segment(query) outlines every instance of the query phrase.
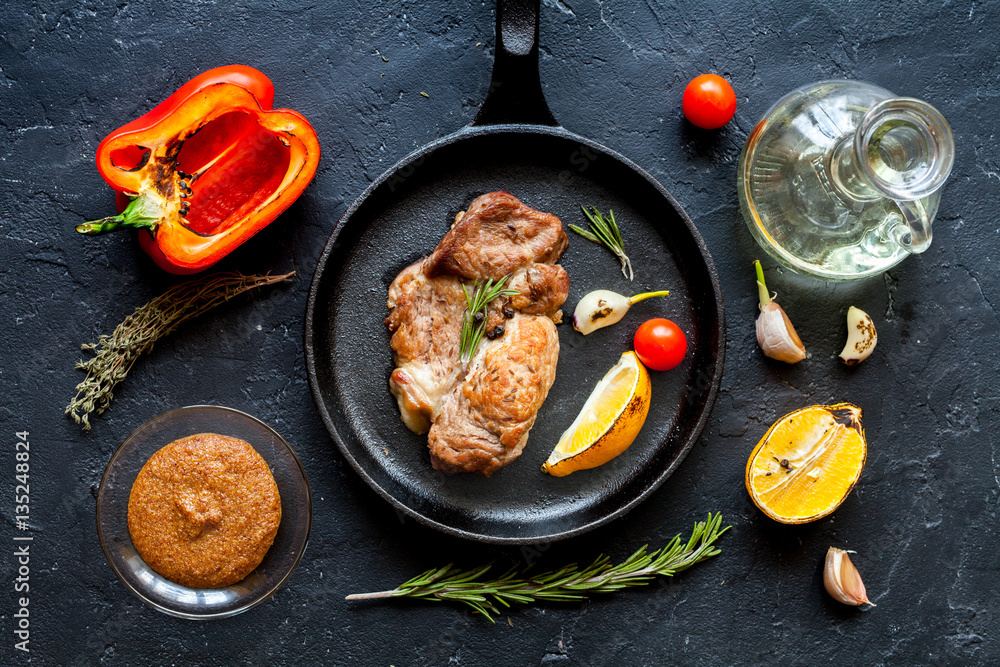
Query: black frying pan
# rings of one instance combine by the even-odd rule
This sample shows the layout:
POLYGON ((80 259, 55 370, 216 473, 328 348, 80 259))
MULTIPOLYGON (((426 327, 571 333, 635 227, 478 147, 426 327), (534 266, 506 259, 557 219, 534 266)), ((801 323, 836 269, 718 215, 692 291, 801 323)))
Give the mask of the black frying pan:
POLYGON ((309 380, 322 420, 349 463, 376 492, 406 514, 450 534, 486 542, 520 544, 559 539, 585 532, 627 512, 650 494, 675 471, 705 426, 721 378, 725 337, 722 296, 714 264, 694 224, 664 187, 624 156, 558 126, 543 97, 537 69, 539 0, 498 0, 494 75, 487 98, 472 124, 409 155, 373 183, 339 219, 320 258, 310 291, 305 322, 305 350, 309 380), (435 248, 457 213, 477 196, 495 190, 507 190, 530 206, 560 216, 565 223, 584 224, 580 203, 615 210, 637 277, 628 283, 611 253, 571 233, 570 244, 561 261, 573 282, 564 311, 570 314, 581 296, 600 287, 626 294, 668 288, 672 296, 636 304, 621 323, 584 337, 566 324, 559 327, 561 349, 556 378, 521 457, 488 479, 472 474, 445 475, 431 468, 425 438, 406 430, 387 384, 393 364, 385 325, 387 287, 400 270, 435 248), (629 348, 637 324, 653 316, 670 317, 687 333, 690 352, 680 367, 667 373, 653 373, 652 407, 639 437, 623 455, 599 468, 556 479, 538 470, 565 428, 569 426, 595 385, 629 348))

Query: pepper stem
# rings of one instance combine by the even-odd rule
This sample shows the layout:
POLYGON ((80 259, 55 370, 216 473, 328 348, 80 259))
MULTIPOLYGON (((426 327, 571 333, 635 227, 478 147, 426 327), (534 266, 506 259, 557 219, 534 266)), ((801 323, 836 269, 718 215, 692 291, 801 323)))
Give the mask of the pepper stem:
POLYGON ((657 291, 641 293, 630 297, 629 301, 631 305, 649 298, 658 297, 663 297, 668 296, 670 292, 666 289, 661 291, 657 291))
POLYGON ((760 309, 766 307, 771 301, 770 295, 767 289, 762 268, 759 260, 755 260, 754 262, 757 279, 757 285, 759 296, 760 309))
POLYGON ((151 210, 148 199, 140 195, 132 199, 126 208, 120 214, 81 224, 76 227, 76 232, 87 235, 97 235, 128 228, 155 230, 160 218, 156 211, 151 210))

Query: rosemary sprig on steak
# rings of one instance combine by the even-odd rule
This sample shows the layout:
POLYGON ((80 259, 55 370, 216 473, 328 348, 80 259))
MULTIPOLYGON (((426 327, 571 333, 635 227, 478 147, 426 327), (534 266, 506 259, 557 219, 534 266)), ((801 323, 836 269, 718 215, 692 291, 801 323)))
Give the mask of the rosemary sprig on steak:
POLYGON ((501 611, 500 606, 508 608, 514 603, 529 604, 538 601, 572 601, 585 599, 588 594, 616 592, 627 587, 647 585, 660 576, 670 576, 721 553, 713 544, 731 526, 721 527, 721 513, 709 514, 706 521, 695 523, 690 539, 684 544, 678 534, 663 548, 650 552, 643 546, 620 564, 614 566, 604 554, 584 569, 574 563, 553 571, 532 575, 515 567, 498 578, 489 579, 485 576, 492 566, 488 565, 468 571, 457 570, 452 564, 427 571, 389 591, 348 595, 346 600, 362 600, 404 597, 435 601, 450 601, 467 605, 490 620, 501 611))
POLYGON ((90 429, 89 417, 92 413, 101 414, 107 409, 113 397, 113 390, 125 377, 138 358, 153 349, 155 342, 171 333, 182 324, 244 292, 275 283, 290 280, 294 272, 282 275, 245 275, 238 273, 218 273, 178 284, 134 311, 110 335, 101 335, 97 343, 83 344, 81 350, 95 351, 96 355, 88 360, 78 362, 76 368, 87 371, 87 377, 76 386, 77 394, 64 411, 86 430, 90 429))
POLYGON ((630 260, 625 252, 622 237, 613 212, 610 208, 607 219, 594 206, 590 212, 581 204, 581 208, 589 221, 589 230, 576 225, 570 224, 570 229, 589 240, 605 247, 615 254, 620 261, 623 275, 632 281, 634 276, 630 260))
POLYGON ((487 280, 483 283, 479 278, 474 282, 470 291, 469 287, 463 283, 462 287, 466 301, 466 308, 463 313, 460 337, 460 361, 465 365, 473 358, 486 331, 488 310, 489 304, 497 298, 520 294, 518 290, 506 290, 502 288, 510 276, 505 276, 497 281, 487 280))

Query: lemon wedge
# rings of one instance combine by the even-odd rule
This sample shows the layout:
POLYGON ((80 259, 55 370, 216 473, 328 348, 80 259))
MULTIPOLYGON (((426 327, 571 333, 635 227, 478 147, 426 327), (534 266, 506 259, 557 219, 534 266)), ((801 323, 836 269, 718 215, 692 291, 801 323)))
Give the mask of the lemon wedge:
POLYGON ((861 421, 861 409, 851 404, 841 403, 833 405, 816 405, 797 410, 781 418, 770 428, 749 457, 746 470, 746 485, 753 502, 769 517, 782 523, 795 524, 814 521, 831 513, 845 500, 859 478, 866 460, 867 445, 861 421))
POLYGON ((595 468, 618 456, 630 446, 642 427, 649 411, 651 396, 651 384, 649 374, 634 352, 626 352, 598 384, 589 397, 574 422, 563 434, 548 459, 542 466, 542 471, 560 478, 578 470, 595 468))

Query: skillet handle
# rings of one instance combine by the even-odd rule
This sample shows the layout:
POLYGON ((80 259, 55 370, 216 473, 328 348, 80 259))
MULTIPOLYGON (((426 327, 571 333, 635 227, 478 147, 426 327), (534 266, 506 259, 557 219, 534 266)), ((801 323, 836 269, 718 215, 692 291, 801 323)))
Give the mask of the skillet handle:
POLYGON ((539 0, 497 0, 496 46, 491 85, 479 112, 471 125, 476 126, 507 124, 528 124, 558 126, 545 100, 541 87, 538 68, 539 0))

